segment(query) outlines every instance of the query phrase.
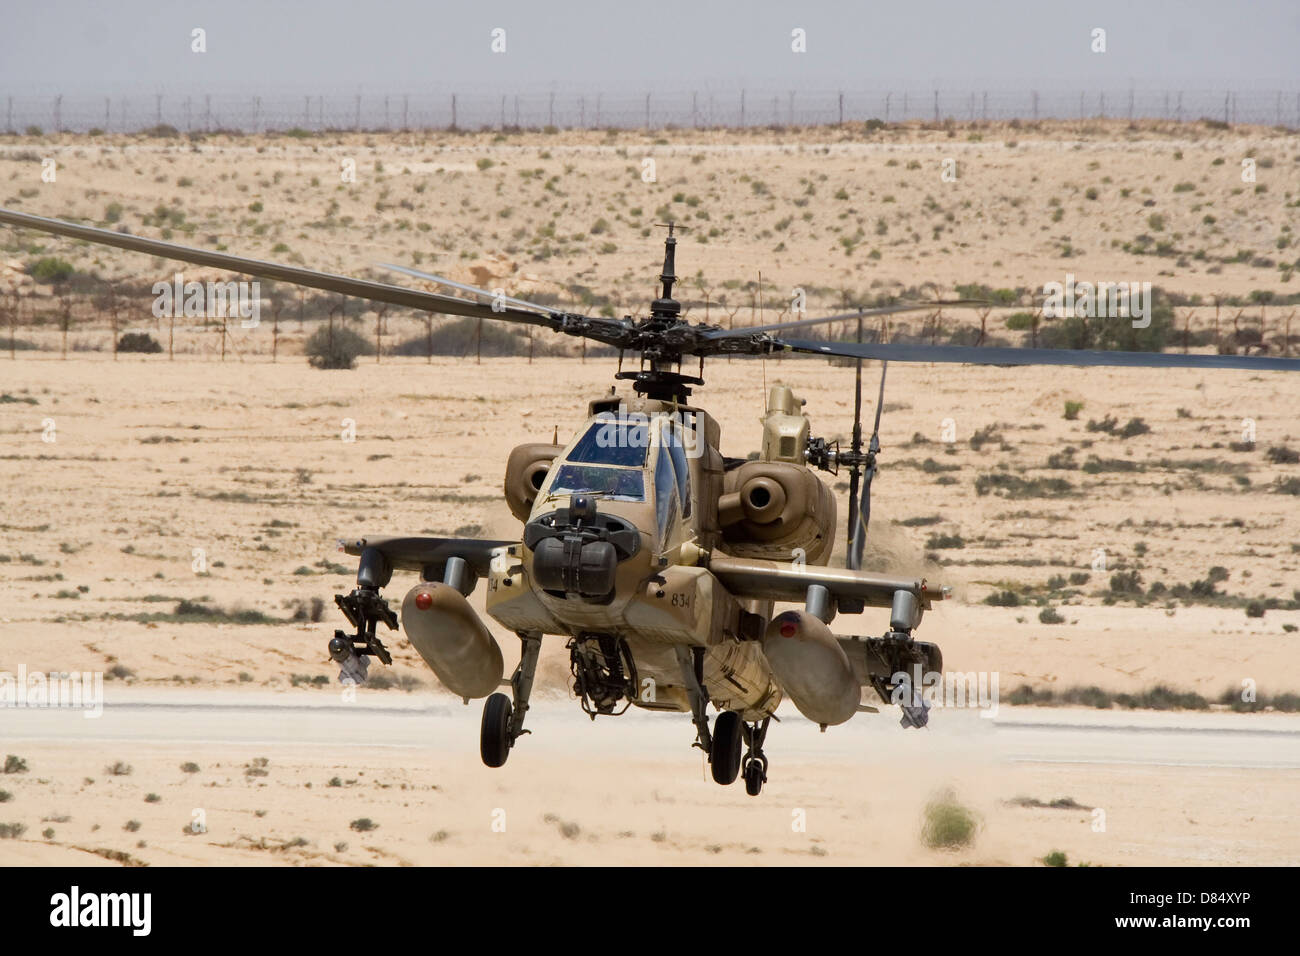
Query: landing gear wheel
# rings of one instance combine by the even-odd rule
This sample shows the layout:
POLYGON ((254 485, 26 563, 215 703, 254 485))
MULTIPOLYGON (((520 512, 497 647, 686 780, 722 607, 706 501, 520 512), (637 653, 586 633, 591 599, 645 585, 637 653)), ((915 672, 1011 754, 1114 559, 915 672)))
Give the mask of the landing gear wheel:
POLYGON ((513 707, 510 697, 500 692, 490 696, 486 702, 483 713, 481 727, 481 757, 486 766, 494 768, 504 766, 511 747, 510 730, 513 707))
POLYGON ((768 761, 762 749, 771 718, 769 716, 751 725, 743 724, 743 737, 748 748, 743 760, 741 769, 744 777, 746 792, 751 796, 757 796, 767 780, 768 761))
POLYGON ((743 721, 740 714, 730 711, 719 714, 714 723, 710 760, 713 779, 719 784, 728 785, 736 780, 740 770, 743 721))

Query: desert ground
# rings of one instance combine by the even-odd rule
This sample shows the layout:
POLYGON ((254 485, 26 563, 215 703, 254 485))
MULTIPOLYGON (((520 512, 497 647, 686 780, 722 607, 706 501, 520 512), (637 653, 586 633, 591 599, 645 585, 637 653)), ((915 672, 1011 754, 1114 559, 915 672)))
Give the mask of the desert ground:
MULTIPOLYGON (((890 365, 867 565, 953 585, 956 599, 927 614, 919 634, 942 645, 947 670, 1000 675, 1001 716, 938 710, 928 731, 902 731, 891 707, 820 735, 792 711, 769 738, 774 780, 757 800, 704 779, 683 718, 642 713, 590 724, 566 695, 563 643, 547 644, 533 729, 501 772, 478 764, 477 711, 449 698, 398 631, 389 641, 395 660, 351 705, 342 701, 324 650, 353 571, 335 539, 385 531, 511 538, 519 528, 499 498, 504 459, 515 444, 569 435, 612 381, 613 359, 546 339, 562 356, 363 356, 354 370, 311 369, 300 350, 323 314, 245 329, 155 320, 144 296, 125 298, 119 325, 158 336, 162 355, 112 354, 109 316, 86 308, 66 335, 53 318, 61 293, 26 274, 32 260, 57 254, 83 275, 149 284, 181 266, 3 228, 7 281, 28 298, 14 334, 35 347, 0 355, 0 670, 105 672, 105 715, 0 710, 0 745, 28 768, 0 776, 0 863, 238 863, 1034 863, 1055 849, 1076 863, 1297 863, 1300 841, 1285 820, 1300 793, 1293 698, 1300 690, 1300 385, 1282 373, 890 365), (929 850, 918 837, 924 803, 949 788, 981 818, 975 842, 957 851, 929 850), (1273 713, 1233 713, 1250 689, 1273 713), (195 807, 209 810, 207 833, 184 832, 195 807), (791 830, 793 810, 809 810, 806 831, 791 830)), ((1030 290, 1066 276, 1149 282, 1203 299, 1289 293, 1298 145, 1293 132, 1168 124, 1098 123, 806 132, 409 136, 10 139, 0 144, 3 205, 353 274, 393 261, 594 311, 644 312, 662 259, 657 220, 687 221, 677 259, 692 320, 776 322, 789 288, 808 289, 810 315, 884 291, 952 292, 961 283, 1030 290), (1177 247, 1169 255, 1135 255, 1136 236, 1162 233, 1177 247), (1241 182, 1241 158, 1255 157, 1262 191, 1241 182), (340 159, 357 158, 358 182, 337 183, 340 159), (44 155, 59 157, 57 183, 39 181, 44 155), (959 157, 958 182, 941 181, 940 161, 959 157), (657 183, 642 182, 644 156, 656 157, 657 183), (773 294, 760 311, 753 278, 773 294)), ((790 358, 709 362, 697 400, 720 421, 726 455, 755 452, 766 387, 787 382, 806 400, 815 433, 845 440, 852 426, 852 368, 790 358)), ((417 316, 367 314, 354 302, 340 320, 393 343, 425 329, 417 316)), ((879 634, 888 622, 872 614, 836 619, 837 633, 879 634)), ((1187 305, 1175 320, 1205 330, 1215 308, 1187 305)), ((953 309, 944 321, 978 326, 978 315, 953 309)), ((1276 331, 1288 308, 1270 306, 1263 318, 1276 331)), ((512 666, 518 641, 494 627, 512 666)), ((845 512, 847 482, 827 475, 845 512)))

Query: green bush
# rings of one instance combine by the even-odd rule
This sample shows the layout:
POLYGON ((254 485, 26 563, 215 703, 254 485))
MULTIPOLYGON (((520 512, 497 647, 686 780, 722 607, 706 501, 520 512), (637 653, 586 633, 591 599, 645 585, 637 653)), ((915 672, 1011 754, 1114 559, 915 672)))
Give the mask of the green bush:
POLYGON ((117 350, 121 352, 156 354, 162 351, 161 345, 148 333, 138 332, 129 332, 122 335, 118 341, 117 350))
POLYGON ((1021 599, 1014 591, 1004 590, 989 595, 985 597, 983 603, 993 606, 1006 607, 1017 607, 1021 605, 1021 599))
POLYGON ((953 850, 970 845, 973 841, 978 829, 978 820, 974 812, 958 803, 954 791, 947 790, 937 796, 926 805, 924 812, 924 821, 922 829, 922 842, 931 849, 953 850))
POLYGON ((37 282, 49 284, 60 283, 70 278, 75 271, 73 266, 63 259, 56 257, 42 257, 28 267, 28 274, 37 282))
POLYGON ((374 347, 364 337, 344 326, 336 325, 332 327, 322 325, 309 338, 304 347, 304 353, 313 367, 321 369, 352 369, 358 357, 374 354, 374 347))

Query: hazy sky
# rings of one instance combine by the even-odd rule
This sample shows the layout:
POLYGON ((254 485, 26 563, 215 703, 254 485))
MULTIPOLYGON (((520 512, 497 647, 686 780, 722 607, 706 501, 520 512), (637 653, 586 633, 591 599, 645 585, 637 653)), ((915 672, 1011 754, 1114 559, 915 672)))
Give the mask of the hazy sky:
POLYGON ((717 89, 825 90, 912 89, 1129 88, 1207 90, 1300 89, 1300 2, 1296 0, 1037 0, 895 0, 884 2, 637 0, 440 3, 435 0, 169 0, 5 0, 0 21, 0 95, 47 94, 410 92, 518 93, 717 89), (190 32, 197 26, 207 30, 207 53, 190 52, 190 32), (1107 29, 1107 53, 1090 52, 1091 30, 1107 29), (506 29, 506 53, 491 53, 491 30, 506 29), (791 52, 791 30, 806 30, 807 53, 791 52))

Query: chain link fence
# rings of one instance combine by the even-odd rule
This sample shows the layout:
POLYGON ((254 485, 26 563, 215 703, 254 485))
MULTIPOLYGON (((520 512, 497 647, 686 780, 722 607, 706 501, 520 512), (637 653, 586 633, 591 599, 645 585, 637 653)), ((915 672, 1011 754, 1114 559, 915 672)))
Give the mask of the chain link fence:
POLYGON ((0 99, 6 133, 65 132, 135 133, 166 126, 181 132, 344 131, 527 129, 535 130, 802 127, 866 122, 1027 121, 1042 119, 1112 119, 1207 120, 1300 129, 1300 91, 1201 91, 1097 90, 1080 92, 897 90, 867 92, 739 90, 616 94, 527 93, 501 94, 432 93, 280 95, 157 94, 146 96, 5 96, 0 99))

